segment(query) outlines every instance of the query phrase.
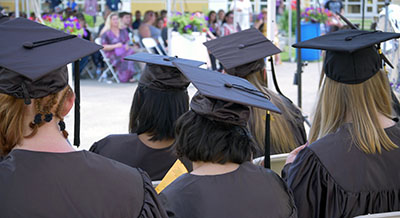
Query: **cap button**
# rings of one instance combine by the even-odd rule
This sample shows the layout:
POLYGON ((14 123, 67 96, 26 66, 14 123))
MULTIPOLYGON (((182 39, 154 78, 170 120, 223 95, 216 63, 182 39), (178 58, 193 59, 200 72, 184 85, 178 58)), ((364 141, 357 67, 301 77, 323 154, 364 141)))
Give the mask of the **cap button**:
POLYGON ((34 44, 31 42, 24 42, 23 45, 24 48, 30 49, 34 47, 34 44))
POLYGON ((229 83, 225 83, 224 86, 228 88, 232 88, 233 86, 233 85, 229 83))
POLYGON ((351 41, 352 40, 352 36, 349 36, 345 38, 345 41, 351 41))
POLYGON ((239 44, 238 48, 240 49, 245 48, 245 45, 243 44, 239 44))

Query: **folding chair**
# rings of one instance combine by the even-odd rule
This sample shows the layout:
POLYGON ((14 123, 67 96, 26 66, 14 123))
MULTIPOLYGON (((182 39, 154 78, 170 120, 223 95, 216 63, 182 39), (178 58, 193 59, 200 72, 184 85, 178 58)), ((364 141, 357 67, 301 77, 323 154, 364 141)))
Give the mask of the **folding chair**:
POLYGON ((94 70, 95 72, 96 68, 95 64, 94 64, 91 56, 89 56, 87 65, 83 68, 82 73, 83 76, 85 73, 88 74, 91 79, 94 79, 95 77, 93 71, 94 70))
POLYGON ((163 38, 162 39, 161 34, 158 38, 159 43, 164 52, 164 54, 168 54, 165 52, 167 51, 165 46, 163 38))
MULTIPOLYGON (((112 76, 117 83, 120 83, 120 81, 110 62, 110 59, 108 58, 107 57, 102 49, 98 51, 102 54, 103 60, 106 65, 107 69, 102 72, 98 80, 100 82, 105 79, 107 78, 107 73, 110 72, 111 72, 112 76)), ((101 38, 96 38, 95 41, 96 44, 101 45, 101 38)))
POLYGON ((145 48, 149 54, 150 53, 155 54, 154 50, 157 51, 158 54, 162 55, 164 54, 160 48, 159 48, 157 43, 153 38, 149 37, 148 38, 144 38, 142 39, 142 43, 145 48))
MULTIPOLYGON (((287 153, 282 153, 284 154, 280 154, 270 155, 271 165, 271 170, 272 170, 279 175, 281 175, 281 172, 285 164, 287 158, 289 154, 287 153)), ((253 160, 253 164, 260 165, 264 160, 264 156, 263 156, 253 160)))

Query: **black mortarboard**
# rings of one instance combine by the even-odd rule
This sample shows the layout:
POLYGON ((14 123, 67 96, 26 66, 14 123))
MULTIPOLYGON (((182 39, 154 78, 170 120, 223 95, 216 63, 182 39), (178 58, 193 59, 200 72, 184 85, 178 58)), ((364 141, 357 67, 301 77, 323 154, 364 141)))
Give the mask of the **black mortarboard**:
POLYGON ((10 20, 10 18, 9 17, 2 14, 0 9, 0 24, 1 24, 10 20))
POLYGON ((293 47, 300 48, 307 48, 327 50, 324 62, 324 71, 327 77, 338 82, 348 84, 356 84, 361 83, 367 80, 377 73, 382 67, 382 57, 379 45, 379 43, 391 39, 400 37, 400 34, 377 31, 364 31, 351 29, 332 32, 334 33, 329 34, 294 44, 293 47))
POLYGON ((185 90, 190 83, 187 79, 171 62, 174 61, 196 67, 206 63, 203 62, 179 58, 146 53, 138 53, 127 57, 126 56, 125 60, 129 60, 143 62, 147 63, 146 67, 143 74, 141 75, 139 83, 140 84, 152 89, 161 90, 185 90))
MULTIPOLYGON (((225 102, 229 102, 242 105, 256 107, 275 112, 280 113, 280 110, 268 100, 268 96, 266 96, 246 80, 238 77, 207 70, 175 62, 174 61, 175 66, 188 78, 199 91, 203 95, 210 99, 214 99, 225 102)), ((196 112, 198 112, 205 116, 213 117, 213 119, 218 119, 219 114, 225 113, 219 118, 220 121, 233 123, 233 121, 227 121, 226 119, 230 113, 240 114, 237 109, 237 107, 233 107, 229 104, 227 108, 225 104, 217 104, 217 101, 213 101, 214 104, 207 104, 193 108, 191 103, 192 109, 196 112), (218 113, 214 113, 218 106, 225 108, 219 109, 218 113), (232 110, 229 108, 235 108, 232 110)), ((238 119, 237 125, 241 124, 243 119, 238 119)))
POLYGON ((278 48, 259 31, 255 28, 251 28, 246 30, 206 42, 204 44, 213 55, 218 59, 229 74, 244 77, 254 71, 262 69, 265 65, 264 58, 281 52, 282 51, 278 48))
POLYGON ((29 20, 22 18, 17 18, 0 24, 0 33, 1 37, 0 44, 0 93, 11 95, 17 98, 24 98, 26 104, 30 104, 30 99, 39 98, 55 93, 63 89, 68 83, 68 75, 66 65, 75 61, 74 73, 75 77, 75 92, 76 96, 75 105, 75 131, 74 144, 79 146, 79 108, 80 95, 79 88, 79 71, 78 60, 83 57, 87 56, 102 48, 94 43, 29 20))
POLYGON ((25 98, 26 103, 30 103, 30 99, 43 97, 61 90, 68 84, 68 77, 66 65, 72 62, 88 55, 100 49, 101 47, 86 40, 65 33, 35 22, 22 18, 18 18, 4 23, 0 25, 0 33, 1 37, 0 44, 0 93, 11 95, 18 98, 25 98))

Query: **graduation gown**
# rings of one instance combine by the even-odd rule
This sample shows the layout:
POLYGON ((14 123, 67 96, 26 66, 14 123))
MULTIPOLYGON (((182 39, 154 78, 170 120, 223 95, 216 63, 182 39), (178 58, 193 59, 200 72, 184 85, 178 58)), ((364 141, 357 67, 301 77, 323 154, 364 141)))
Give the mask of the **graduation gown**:
POLYGON ((0 217, 9 218, 40 218, 110 218, 124 218, 149 217, 156 218, 167 217, 165 211, 159 202, 150 180, 144 172, 87 151, 80 151, 65 153, 50 153, 15 149, 8 154, 0 164, 0 217))
POLYGON ((177 159, 170 147, 159 149, 150 148, 139 140, 137 133, 134 134, 110 135, 92 145, 90 151, 112 159, 133 167, 140 168, 147 172, 152 180, 161 180, 177 159))
POLYGON ((249 162, 246 162, 240 165, 238 169, 232 172, 220 175, 210 175, 202 176, 189 174, 185 174, 181 176, 163 190, 160 195, 160 198, 167 210, 169 217, 182 218, 209 218, 213 217, 246 218, 259 217, 284 218, 292 218, 297 217, 296 209, 291 193, 282 179, 273 172, 260 166, 256 166, 249 162))
MULTIPOLYGON (((366 154, 357 148, 351 141, 351 136, 349 130, 352 125, 348 123, 339 128, 337 132, 326 136, 317 141, 300 151, 294 162, 290 165, 286 165, 283 170, 282 175, 287 181, 294 194, 296 205, 298 209, 299 217, 320 218, 353 217, 359 215, 400 210, 400 149, 391 150, 391 151, 382 150, 382 154, 366 154)), ((396 145, 400 145, 400 124, 396 122, 396 125, 385 129, 388 136, 396 145)))

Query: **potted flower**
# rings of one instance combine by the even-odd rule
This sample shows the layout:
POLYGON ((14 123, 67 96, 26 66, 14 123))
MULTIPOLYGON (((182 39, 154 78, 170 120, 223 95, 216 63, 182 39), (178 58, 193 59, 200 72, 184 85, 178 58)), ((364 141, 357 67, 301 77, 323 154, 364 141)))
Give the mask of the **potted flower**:
POLYGON ((206 48, 203 44, 206 40, 206 32, 208 31, 207 24, 207 17, 198 12, 190 14, 188 13, 183 14, 178 12, 170 18, 169 27, 172 28, 171 37, 168 41, 169 41, 169 56, 177 56, 183 58, 205 62, 209 62, 209 56, 206 48))
POLYGON ((55 29, 63 31, 69 34, 78 35, 76 36, 81 37, 87 34, 84 30, 80 25, 77 18, 75 17, 71 17, 65 20, 63 20, 61 16, 57 15, 44 15, 42 18, 44 26, 45 25, 51 27, 55 29))
POLYGON ((170 27, 174 28, 173 29, 181 34, 187 34, 191 35, 194 32, 206 32, 207 30, 207 25, 206 21, 207 17, 203 16, 198 12, 191 14, 183 14, 177 11, 176 15, 171 17, 170 27))
MULTIPOLYGON (((329 10, 318 7, 307 7, 301 14, 301 42, 321 35, 321 24, 325 24, 332 15, 333 14, 329 10)), ((301 56, 302 60, 313 61, 320 60, 320 50, 310 49, 301 49, 302 53, 301 56)))

